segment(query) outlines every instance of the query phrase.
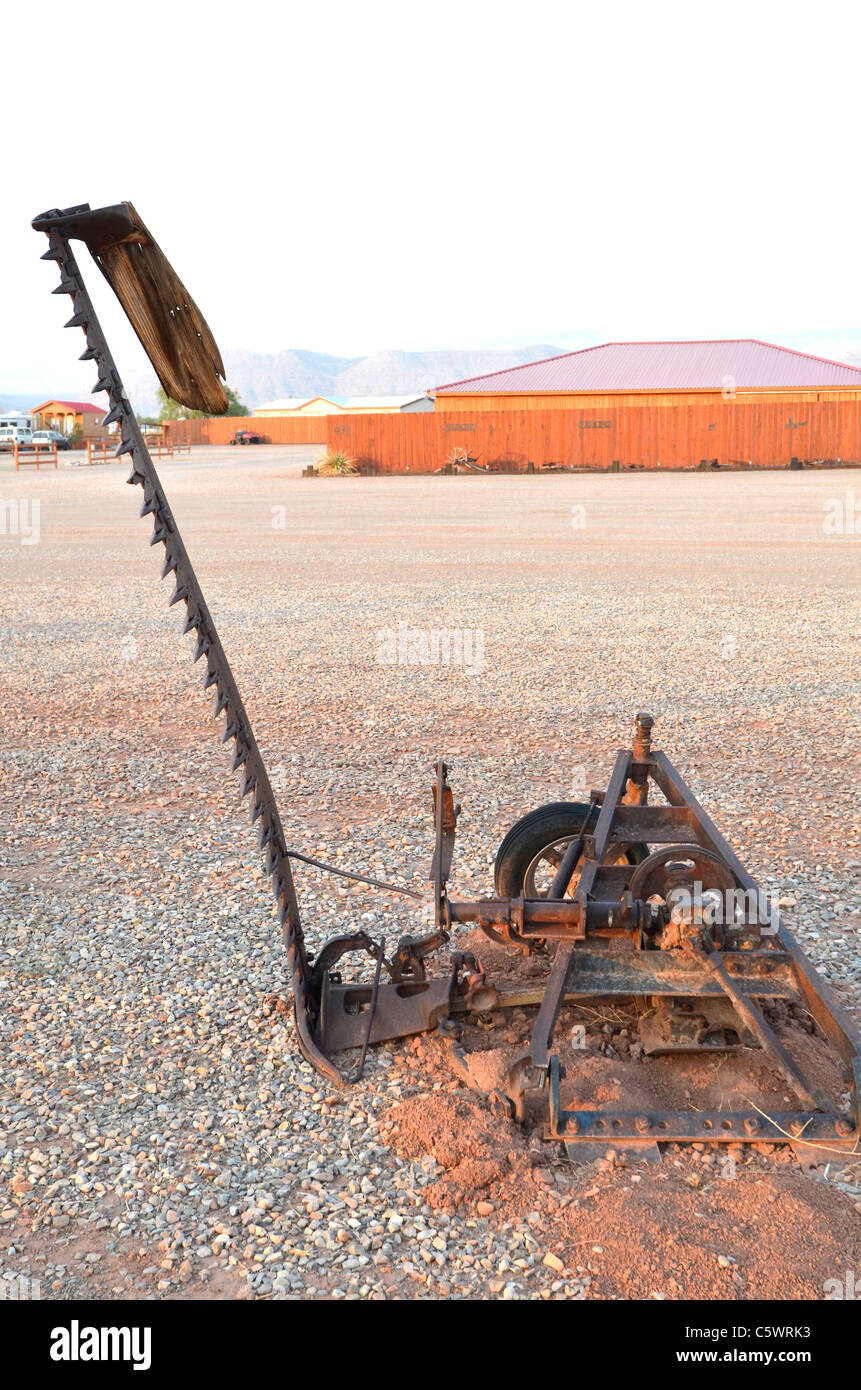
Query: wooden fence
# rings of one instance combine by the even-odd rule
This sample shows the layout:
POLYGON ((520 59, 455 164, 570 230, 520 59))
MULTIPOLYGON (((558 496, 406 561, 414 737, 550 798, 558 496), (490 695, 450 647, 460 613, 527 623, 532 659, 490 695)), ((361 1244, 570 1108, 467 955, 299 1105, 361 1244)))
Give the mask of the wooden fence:
POLYGON ((56 443, 49 445, 32 445, 22 446, 15 442, 13 446, 13 453, 15 464, 15 470, 19 471, 20 467, 33 464, 38 472, 41 463, 58 468, 57 448, 56 443))
POLYGON ((859 463, 861 459, 861 401, 805 403, 801 408, 789 402, 760 404, 735 401, 709 405, 627 406, 604 410, 516 410, 496 412, 329 416, 327 445, 383 472, 433 471, 443 465, 455 449, 461 449, 483 466, 520 472, 552 463, 583 468, 694 468, 716 459, 721 466, 786 467, 791 460, 859 463))
POLYGON ((440 414, 428 412, 258 419, 225 418, 171 423, 168 437, 178 442, 225 444, 235 429, 257 429, 269 442, 319 444, 321 449, 338 450, 382 473, 419 473, 439 470, 458 448, 484 466, 507 471, 526 471, 552 463, 583 468, 696 468, 715 459, 722 466, 786 467, 792 460, 861 463, 861 401, 747 403, 737 400, 706 404, 620 406, 604 410, 517 410, 440 414))
POLYGON ((164 424, 165 439, 176 444, 198 445, 202 444, 227 445, 238 430, 253 430, 267 442, 283 444, 318 444, 322 447, 326 441, 326 421, 332 417, 321 416, 291 417, 226 417, 170 421, 164 424))

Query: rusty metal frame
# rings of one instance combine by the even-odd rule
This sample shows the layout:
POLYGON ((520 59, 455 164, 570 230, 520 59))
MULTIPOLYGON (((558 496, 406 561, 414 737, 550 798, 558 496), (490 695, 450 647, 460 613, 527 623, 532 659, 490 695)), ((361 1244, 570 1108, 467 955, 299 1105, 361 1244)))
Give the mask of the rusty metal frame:
MULTIPOLYGON (((756 1036, 774 1066, 809 1108, 769 1118, 752 1111, 729 1115, 663 1111, 649 1115, 602 1114, 594 1111, 567 1111, 561 1108, 559 1086, 563 1073, 558 1057, 551 1053, 553 1030, 563 1000, 577 992, 580 945, 576 940, 559 946, 533 1033, 530 1060, 533 1078, 548 1087, 548 1137, 562 1139, 573 1157, 578 1144, 594 1144, 597 1139, 616 1139, 631 1144, 660 1141, 773 1142, 861 1143, 861 1037, 786 927, 778 922, 761 890, 665 754, 643 746, 644 718, 648 745, 652 721, 639 715, 638 726, 641 800, 637 806, 623 805, 623 787, 629 786, 634 756, 620 750, 598 822, 582 868, 578 893, 594 891, 599 881, 601 859, 611 844, 643 838, 652 844, 670 842, 683 827, 688 841, 714 852, 729 867, 740 886, 756 900, 760 926, 772 934, 773 947, 743 952, 704 950, 693 942, 681 955, 708 972, 741 1019, 756 1036), (763 969, 768 979, 777 968, 794 986, 849 1069, 851 1113, 844 1116, 806 1076, 765 1021, 749 983, 763 969), (645 806, 645 790, 650 778, 663 793, 668 805, 645 806)), ((614 992, 611 979, 618 969, 616 952, 603 953, 610 978, 600 990, 589 989, 592 998, 614 992)), ((602 919, 599 903, 589 904, 586 916, 594 906, 596 918, 602 919)), ((679 962, 671 960, 668 971, 677 976, 679 962)), ((640 953, 648 963, 651 952, 640 953)), ((630 990, 629 978, 621 986, 630 990)))

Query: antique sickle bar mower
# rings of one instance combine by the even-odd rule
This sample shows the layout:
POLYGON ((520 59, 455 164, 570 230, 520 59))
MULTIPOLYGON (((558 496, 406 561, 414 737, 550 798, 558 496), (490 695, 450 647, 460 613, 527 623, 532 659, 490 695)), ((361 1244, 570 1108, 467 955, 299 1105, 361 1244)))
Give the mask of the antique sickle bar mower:
POLYGON ((472 1086, 468 1060, 458 1041, 468 1020, 504 1007, 538 1006, 530 1048, 512 1067, 491 1101, 520 1120, 534 1092, 546 1096, 546 1137, 563 1140, 571 1157, 589 1157, 609 1143, 654 1156, 658 1142, 776 1142, 820 1146, 824 1154, 861 1150, 861 1039, 759 889, 664 753, 651 748, 652 718, 638 714, 632 748, 618 752, 606 792, 593 791, 589 803, 555 803, 526 815, 506 836, 497 855, 494 897, 462 902, 447 894, 458 818, 444 762, 437 763, 433 790, 435 841, 430 878, 435 925, 425 936, 404 936, 388 959, 384 944, 359 931, 334 938, 311 959, 303 935, 291 864, 295 860, 421 901, 425 895, 313 860, 288 846, 270 782, 245 708, 179 531, 90 300, 70 243, 81 239, 116 292, 169 397, 212 414, 226 410, 221 357, 206 322, 130 203, 94 210, 85 205, 44 213, 32 225, 49 237, 44 259, 56 261, 62 279, 54 292, 71 296, 73 311, 66 326, 82 329, 99 377, 93 390, 109 396, 105 425, 117 427, 117 454, 131 460, 130 483, 143 489, 141 515, 153 517, 151 544, 163 546, 162 577, 174 577, 171 605, 183 605, 186 632, 195 633, 194 659, 205 662, 204 688, 214 690, 214 715, 224 715, 223 741, 233 743, 233 767, 250 804, 282 928, 299 1046, 310 1063, 335 1086, 360 1076, 369 1045, 437 1028, 443 1033, 454 1070, 472 1086), (565 1074, 553 1049, 554 1029, 565 1002, 632 998, 650 1001, 639 1028, 645 1054, 726 1052, 759 1047, 799 1099, 789 1113, 672 1111, 629 1113, 563 1108, 560 1084, 565 1074), (850 1103, 845 1113, 809 1079, 767 1021, 763 1008, 782 1001, 801 1001, 844 1062, 850 1103), (524 954, 556 952, 540 990, 496 989, 472 954, 452 951, 444 973, 429 977, 425 961, 447 944, 457 924, 473 924, 493 941, 524 954), (345 956, 365 952, 373 962, 372 979, 345 982, 339 968, 345 956), (347 1077, 332 1055, 360 1048, 359 1066, 347 1077))

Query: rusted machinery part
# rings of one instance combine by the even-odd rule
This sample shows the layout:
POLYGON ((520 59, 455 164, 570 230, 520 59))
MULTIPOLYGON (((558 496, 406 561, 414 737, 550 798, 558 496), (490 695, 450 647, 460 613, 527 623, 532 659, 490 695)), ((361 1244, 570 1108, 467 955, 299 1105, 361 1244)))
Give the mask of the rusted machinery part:
MULTIPOLYGON (((275 798, 251 724, 215 626, 176 523, 69 244, 69 214, 58 213, 34 220, 49 237, 49 247, 43 258, 57 262, 62 279, 55 292, 70 294, 74 311, 66 326, 83 329, 88 344, 82 359, 94 361, 100 375, 93 392, 107 392, 110 404, 103 423, 120 427, 116 456, 130 455, 133 467, 127 482, 143 489, 142 515, 154 518, 150 545, 164 545, 162 577, 173 576, 175 586, 169 605, 185 604, 184 632, 195 633, 194 661, 205 659, 204 690, 214 689, 214 716, 224 715, 223 742, 234 741, 233 771, 240 773, 240 795, 251 797, 251 823, 258 825, 258 844, 265 856, 265 870, 272 886, 285 949, 300 1048, 310 1063, 335 1085, 344 1085, 345 1077, 321 1048, 317 1037, 319 994, 306 949, 288 850, 275 798)), ((99 243, 91 225, 99 226, 97 215, 84 229, 99 243)), ((115 209, 109 209, 108 223, 113 236, 115 209)))
POLYGON ((584 941, 587 935, 634 935, 648 927, 652 920, 652 907, 628 893, 617 901, 587 901, 580 893, 575 899, 488 899, 465 902, 450 899, 448 905, 451 923, 475 922, 486 935, 508 946, 528 952, 552 939, 584 941))
POLYGON ((295 973, 292 977, 293 995, 293 1014, 297 1040, 300 1052, 315 1070, 338 1089, 344 1089, 348 1083, 348 1079, 329 1056, 318 1046, 307 1004, 302 1004, 303 994, 300 982, 295 973))
POLYGON ((827 1113, 836 1113, 836 1108, 822 1090, 809 1080, 770 1027, 754 1002, 747 999, 736 983, 726 971, 721 954, 708 939, 708 933, 702 931, 702 946, 689 939, 684 948, 714 974, 739 1017, 757 1037, 770 1056, 770 1060, 807 1107, 827 1113))
MULTIPOLYGON (((597 802, 594 797, 590 802, 552 802, 538 807, 521 816, 507 832, 500 843, 494 862, 494 889, 499 898, 510 898, 522 895, 531 899, 552 895, 553 881, 560 870, 567 852, 570 860, 572 841, 577 840, 582 851, 582 835, 593 830, 598 812, 597 802), (545 873, 540 880, 538 874, 542 865, 546 866, 545 873)), ((570 875, 568 883, 560 896, 564 896, 570 885, 570 875)))
POLYGON ((656 912, 649 930, 653 943, 664 949, 682 945, 691 932, 696 932, 703 909, 715 906, 710 900, 715 894, 722 907, 714 914, 713 926, 716 939, 723 945, 726 939, 726 923, 724 906, 737 886, 736 876, 720 855, 695 844, 668 845, 656 851, 638 865, 630 879, 629 892, 636 898, 663 904, 664 912, 656 912))
POLYGON ((65 237, 83 240, 116 294, 168 396, 188 407, 216 415, 225 413, 229 404, 222 382, 226 372, 216 341, 199 309, 131 203, 126 202, 94 210, 87 205, 65 210, 54 209, 34 219, 32 226, 41 231, 61 230, 65 237))
MULTIPOLYGON (((668 841, 676 829, 686 828, 691 843, 669 843, 638 866, 628 880, 625 892, 637 901, 661 901, 655 926, 674 925, 676 911, 681 934, 667 953, 642 950, 648 969, 649 956, 686 958, 721 989, 739 1021, 755 1036, 773 1064, 809 1109, 808 1115, 787 1117, 781 1141, 794 1142, 809 1127, 817 1141, 860 1139, 859 1090, 861 1086, 861 1040, 784 928, 778 931, 773 909, 664 753, 651 750, 651 721, 640 715, 632 753, 619 752, 593 835, 585 837, 586 856, 580 882, 581 895, 613 877, 599 867, 607 847, 637 828, 646 842, 668 841), (738 966, 772 969, 778 963, 791 964, 797 982, 809 1003, 816 1004, 815 1017, 850 1068, 853 1118, 838 1114, 830 1098, 810 1081, 768 1024, 751 994, 738 977, 738 966), (703 893, 732 894, 732 916, 720 920, 735 931, 735 887, 742 889, 746 900, 742 931, 728 950, 717 950, 709 921, 692 893, 684 907, 678 894, 696 884, 703 893), (653 779, 667 801, 664 806, 647 806, 648 780, 653 779)), ((722 1118, 718 1132, 713 1118, 666 1112, 654 1117, 563 1110, 559 1085, 564 1072, 550 1047, 561 1003, 578 978, 578 941, 560 942, 534 1029, 531 1054, 536 1070, 545 1077, 549 1092, 548 1137, 564 1139, 571 1158, 584 1144, 587 1155, 598 1134, 636 1144, 645 1138, 725 1141, 726 1137, 770 1138, 781 1128, 770 1120, 764 1131, 758 1115, 744 1114, 722 1118)))
POLYGON ((308 856, 292 848, 288 852, 291 859, 319 869, 328 874, 379 888, 385 891, 404 896, 420 901, 424 900, 425 894, 409 888, 353 871, 348 871, 324 861, 308 856))
MULTIPOLYGON (((579 870, 583 862, 582 846, 584 834, 595 829, 601 793, 595 792, 590 802, 554 802, 537 808, 521 817, 506 834, 500 844, 494 864, 494 885, 499 900, 522 898, 530 902, 555 896, 576 899, 579 870), (562 893, 555 893, 557 876, 564 885, 562 893), (542 866, 545 872, 539 877, 542 866)), ((487 915, 480 927, 489 938, 501 944, 531 951, 541 942, 521 936, 509 921, 493 922, 487 915)), ((604 864, 636 864, 649 855, 646 845, 614 845, 605 857, 604 864)))
POLYGON ((638 864, 631 877, 629 888, 633 896, 645 898, 656 895, 666 899, 675 889, 687 887, 695 882, 705 891, 717 890, 723 892, 731 891, 738 884, 735 875, 719 854, 694 844, 677 844, 663 847, 638 864))

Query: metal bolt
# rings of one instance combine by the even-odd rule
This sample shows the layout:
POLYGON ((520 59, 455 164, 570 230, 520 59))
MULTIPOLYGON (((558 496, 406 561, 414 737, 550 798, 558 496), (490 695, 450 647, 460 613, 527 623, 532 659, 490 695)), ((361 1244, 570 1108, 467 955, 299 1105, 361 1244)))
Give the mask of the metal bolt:
POLYGON ((635 730, 633 741, 633 754, 635 761, 645 761, 649 758, 651 750, 651 735, 653 724, 653 720, 651 716, 645 713, 639 713, 636 718, 635 730))
POLYGON ((567 1112, 565 1116, 565 1129, 575 1134, 579 1132, 580 1128, 580 1122, 576 1114, 569 1112, 567 1112))
POLYGON ((749 1134, 753 1134, 757 1132, 761 1124, 756 1116, 750 1116, 745 1119, 744 1124, 745 1129, 749 1134))
POLYGON ((647 1132, 651 1127, 651 1123, 649 1117, 644 1114, 636 1116, 635 1123, 635 1128, 640 1132, 647 1132))
POLYGON ((836 1133, 842 1137, 851 1137, 855 1132, 855 1126, 846 1118, 841 1116, 836 1119, 835 1124, 836 1133))

